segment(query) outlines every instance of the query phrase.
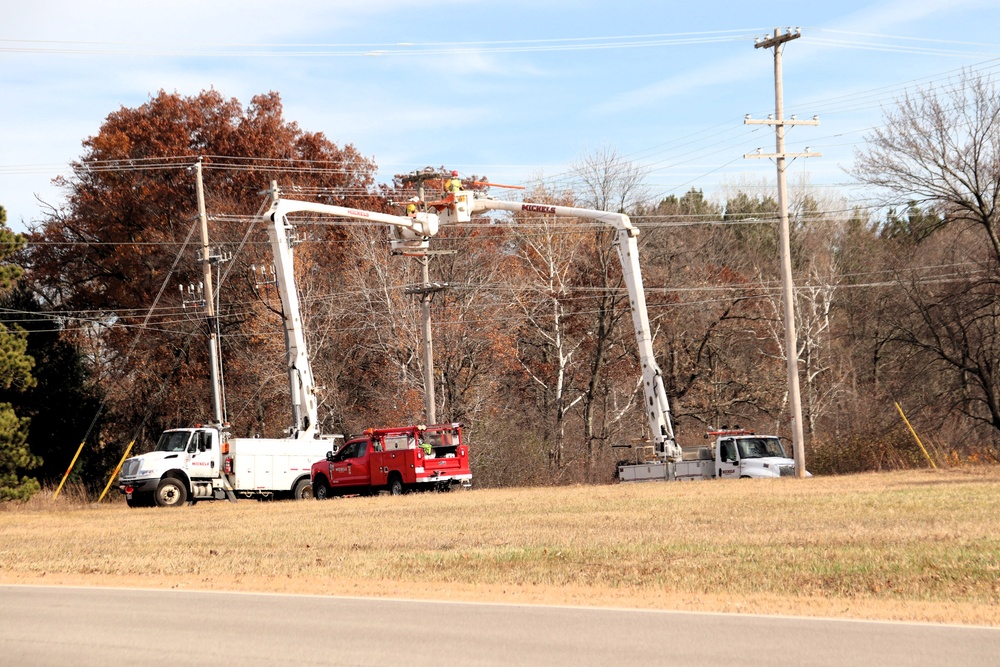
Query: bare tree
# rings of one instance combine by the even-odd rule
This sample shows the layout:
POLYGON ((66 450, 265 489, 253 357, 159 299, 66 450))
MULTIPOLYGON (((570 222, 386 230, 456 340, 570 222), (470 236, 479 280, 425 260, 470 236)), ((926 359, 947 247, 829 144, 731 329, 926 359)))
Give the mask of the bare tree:
MULTIPOLYGON (((550 419, 548 432, 550 466, 558 473, 564 466, 564 443, 566 436, 566 415, 584 397, 571 387, 570 381, 575 372, 577 351, 583 341, 568 331, 570 287, 570 274, 579 245, 579 234, 567 234, 566 222, 556 223, 550 218, 541 217, 531 220, 517 220, 513 236, 515 254, 520 263, 523 278, 510 284, 513 300, 522 314, 523 332, 518 341, 518 360, 540 397, 543 411, 550 419)), ((527 198, 532 201, 557 203, 567 205, 571 202, 555 197, 537 186, 527 198)))
POLYGON ((886 203, 914 202, 935 207, 942 215, 939 224, 926 226, 922 233, 928 235, 941 225, 965 223, 981 227, 987 236, 995 259, 1000 261, 1000 214, 997 207, 1000 196, 1000 93, 990 78, 965 72, 958 81, 939 92, 932 88, 905 95, 892 110, 887 111, 884 125, 872 130, 865 148, 857 151, 853 175, 861 182, 881 188, 891 197, 886 203))
MULTIPOLYGON (((585 470, 588 480, 593 478, 593 469, 599 440, 607 440, 606 422, 599 427, 595 422, 598 410, 610 348, 618 335, 617 324, 628 312, 628 302, 624 295, 621 267, 616 256, 614 231, 608 228, 599 228, 595 230, 587 268, 579 273, 581 277, 594 292, 592 307, 594 315, 589 332, 592 344, 587 382, 583 395, 584 439, 586 446, 585 470)), ((575 174, 582 183, 578 197, 581 207, 620 213, 633 214, 641 210, 649 196, 644 182, 648 170, 620 156, 614 148, 604 147, 582 157, 574 167, 575 174)))
POLYGON ((994 369, 1000 368, 1000 312, 995 308, 1000 292, 995 276, 1000 259, 998 199, 1000 195, 1000 95, 991 78, 967 72, 943 90, 928 89, 903 97, 894 109, 887 112, 885 124, 868 135, 868 146, 858 153, 853 175, 862 182, 883 189, 886 204, 906 209, 905 220, 891 212, 883 235, 909 255, 901 259, 898 283, 905 295, 898 311, 890 311, 883 339, 885 347, 903 349, 912 367, 924 369, 919 389, 913 392, 942 423, 950 412, 1000 431, 1000 378, 994 369), (931 264, 947 267, 950 275, 942 276, 929 269, 931 264), (974 241, 973 234, 984 234, 989 243, 984 247, 974 241))

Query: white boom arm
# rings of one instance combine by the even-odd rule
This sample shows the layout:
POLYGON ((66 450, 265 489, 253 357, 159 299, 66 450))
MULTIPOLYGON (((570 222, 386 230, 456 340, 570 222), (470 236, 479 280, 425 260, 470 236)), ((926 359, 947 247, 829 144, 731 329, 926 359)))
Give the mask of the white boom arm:
POLYGON ((268 229, 275 265, 276 283, 282 305, 285 332, 288 349, 288 367, 293 417, 292 438, 317 438, 318 413, 314 380, 305 340, 294 274, 293 256, 289 240, 291 226, 286 219, 290 213, 309 212, 388 224, 398 229, 402 237, 393 241, 394 247, 418 250, 427 248, 429 238, 438 231, 438 217, 433 214, 420 212, 413 218, 359 210, 338 206, 284 199, 276 196, 271 208, 264 216, 268 229))
POLYGON ((456 193, 452 205, 439 208, 440 215, 420 211, 412 218, 322 204, 276 198, 270 210, 265 214, 275 258, 278 287, 283 306, 286 332, 289 343, 289 369, 295 425, 293 429, 310 437, 314 434, 317 412, 314 384, 302 328, 288 233, 287 215, 298 212, 309 212, 392 225, 402 237, 392 240, 395 249, 427 250, 429 239, 437 233, 439 226, 467 222, 473 213, 489 210, 550 214, 559 217, 589 218, 606 223, 617 230, 616 247, 629 297, 643 377, 644 406, 657 454, 666 459, 681 460, 681 451, 675 439, 661 370, 654 357, 650 327, 639 262, 636 237, 639 233, 627 215, 580 208, 500 201, 463 191, 456 193))
MULTIPOLYGON (((657 454, 661 457, 673 460, 681 460, 681 450, 676 442, 671 421, 669 404, 662 378, 662 372, 654 357, 650 327, 641 274, 636 236, 640 233, 631 223, 627 215, 580 208, 500 201, 486 198, 475 197, 472 202, 472 213, 488 210, 498 210, 547 214, 559 217, 572 217, 594 219, 614 227, 617 231, 616 247, 622 267, 624 281, 628 292, 642 370, 646 412, 657 454)), ((450 222, 446 217, 442 224, 450 222)))

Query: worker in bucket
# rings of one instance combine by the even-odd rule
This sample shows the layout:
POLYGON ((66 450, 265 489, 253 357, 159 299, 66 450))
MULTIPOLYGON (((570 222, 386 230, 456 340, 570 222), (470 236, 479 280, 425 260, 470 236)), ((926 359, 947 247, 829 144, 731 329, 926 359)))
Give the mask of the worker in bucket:
POLYGON ((444 190, 445 194, 457 193, 463 189, 462 182, 458 177, 459 175, 457 171, 453 170, 451 173, 451 177, 444 182, 444 190))
POLYGON ((407 215, 411 218, 416 218, 417 208, 416 204, 420 201, 418 197, 414 197, 410 199, 410 200, 406 208, 407 215))

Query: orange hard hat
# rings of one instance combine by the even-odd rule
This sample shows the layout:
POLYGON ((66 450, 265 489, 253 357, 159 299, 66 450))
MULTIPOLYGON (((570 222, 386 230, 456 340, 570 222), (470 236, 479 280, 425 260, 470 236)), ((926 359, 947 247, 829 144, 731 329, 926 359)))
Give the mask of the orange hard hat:
POLYGON ((451 173, 451 176, 457 176, 459 175, 457 171, 453 170, 451 173))

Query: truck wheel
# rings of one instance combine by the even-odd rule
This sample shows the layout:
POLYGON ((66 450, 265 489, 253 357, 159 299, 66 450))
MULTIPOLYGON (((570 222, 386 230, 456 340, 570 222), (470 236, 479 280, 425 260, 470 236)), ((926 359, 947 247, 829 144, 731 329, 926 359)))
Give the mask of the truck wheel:
POLYGON ((388 490, 389 494, 394 496, 403 494, 404 490, 403 484, 401 479, 398 475, 394 475, 388 482, 388 490))
POLYGON ((293 500, 302 500, 311 499, 313 496, 313 492, 312 485, 309 479, 302 479, 295 485, 293 493, 293 500))
POLYGON ((176 507, 181 506, 186 502, 187 496, 187 492, 183 483, 175 478, 168 477, 161 480, 154 495, 155 504, 160 507, 176 507))
POLYGON ((312 496, 318 500, 324 500, 330 497, 330 489, 323 478, 317 478, 312 487, 312 496))

